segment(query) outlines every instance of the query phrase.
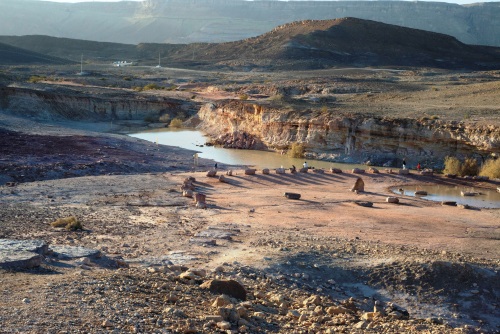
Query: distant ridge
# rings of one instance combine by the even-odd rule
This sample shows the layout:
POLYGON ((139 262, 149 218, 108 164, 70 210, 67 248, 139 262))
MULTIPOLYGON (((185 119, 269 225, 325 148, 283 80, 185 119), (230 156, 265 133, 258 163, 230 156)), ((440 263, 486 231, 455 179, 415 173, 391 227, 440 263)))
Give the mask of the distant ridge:
POLYGON ((140 65, 157 66, 159 53, 165 66, 207 69, 250 70, 254 69, 269 70, 302 70, 338 67, 366 67, 370 66, 385 67, 428 67, 452 69, 500 69, 500 48, 469 45, 459 42, 456 38, 442 34, 355 18, 342 18, 333 20, 309 20, 290 23, 276 27, 272 30, 259 36, 233 42, 219 43, 165 44, 142 43, 135 45, 77 40, 44 36, 0 36, 0 43, 9 43, 35 52, 48 54, 52 57, 66 57, 75 61, 79 59, 81 54, 85 54, 86 59, 107 64, 117 60, 128 60, 140 65))
POLYGON ((60 3, 48 1, 30 0, 0 0, 0 35, 22 36, 35 34, 76 39, 129 44, 150 43, 171 43, 218 42, 235 41, 262 34, 276 26, 295 21, 310 20, 324 20, 345 17, 353 17, 446 34, 454 37, 464 43, 478 45, 500 46, 500 2, 479 3, 464 5, 443 2, 423 1, 287 1, 265 0, 254 1, 236 0, 158 0, 107 2, 60 3))
POLYGON ((59 64, 70 64, 75 63, 69 60, 50 56, 35 52, 2 43, 0 43, 0 62, 2 65, 39 64, 50 64, 54 65, 59 64))

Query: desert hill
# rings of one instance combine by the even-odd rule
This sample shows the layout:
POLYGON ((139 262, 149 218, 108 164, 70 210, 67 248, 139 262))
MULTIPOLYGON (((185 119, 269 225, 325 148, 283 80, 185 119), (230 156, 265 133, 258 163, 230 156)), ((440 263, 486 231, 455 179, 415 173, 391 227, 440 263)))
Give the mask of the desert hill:
POLYGON ((36 52, 16 47, 8 44, 0 43, 0 63, 3 65, 35 64, 69 64, 74 63, 67 59, 59 58, 36 52))
POLYGON ((222 42, 239 40, 260 35, 280 25, 295 21, 310 20, 322 20, 346 17, 354 17, 418 29, 442 33, 452 36, 466 44, 500 46, 500 2, 462 5, 441 2, 413 1, 277 1, 273 0, 257 1, 229 0, 149 0, 137 2, 126 1, 118 2, 88 2, 71 4, 46 1, 24 0, 1 0, 0 5, 0 35, 12 35, 19 36, 36 34, 76 39, 91 40, 129 44, 150 43, 167 43, 222 42))
POLYGON ((277 27, 271 31, 259 36, 235 42, 218 43, 164 44, 143 43, 136 45, 86 41, 44 36, 0 36, 0 42, 7 43, 36 52, 48 54, 53 57, 65 57, 77 61, 83 53, 85 58, 97 62, 108 62, 126 59, 141 65, 151 66, 157 64, 160 55, 164 66, 210 69, 248 70, 255 69, 275 70, 316 69, 344 66, 364 67, 369 66, 395 66, 428 67, 455 69, 500 69, 500 48, 466 45, 447 35, 354 18, 343 18, 332 20, 312 20, 295 22, 277 27))

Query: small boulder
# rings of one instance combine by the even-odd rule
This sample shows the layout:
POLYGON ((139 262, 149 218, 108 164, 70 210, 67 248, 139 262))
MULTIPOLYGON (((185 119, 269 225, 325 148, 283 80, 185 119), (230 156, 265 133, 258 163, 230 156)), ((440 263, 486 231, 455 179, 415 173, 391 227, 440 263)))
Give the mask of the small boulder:
POLYGON ((373 202, 365 201, 355 201, 354 203, 360 206, 365 207, 373 207, 373 202))
POLYGON ((352 173, 355 174, 364 174, 365 172, 365 170, 364 169, 354 168, 353 170, 352 168, 352 173))
POLYGON ((219 182, 223 183, 227 182, 225 177, 223 176, 225 175, 220 175, 218 181, 219 179, 219 182))
POLYGON ((211 170, 207 172, 206 176, 209 177, 215 177, 217 173, 217 171, 215 170, 211 170))
POLYGON ((408 169, 400 169, 398 172, 399 175, 408 175, 410 174, 410 170, 408 169))
POLYGON ((386 200, 386 202, 390 203, 397 204, 399 203, 399 199, 396 197, 387 197, 386 200))
POLYGON ((220 280, 214 279, 216 280, 210 280, 205 282, 200 285, 200 288, 204 289, 208 289, 211 293, 224 294, 237 299, 242 300, 246 300, 246 291, 244 287, 238 282, 234 280, 220 280))
POLYGON ((248 168, 249 169, 245 169, 245 175, 255 175, 256 171, 256 169, 252 169, 248 168))
POLYGON ((456 201, 442 201, 441 204, 443 206, 457 206, 457 205, 456 201))
POLYGON ((379 174, 380 173, 378 169, 376 168, 371 167, 368 171, 370 172, 369 173, 375 174, 379 174))
POLYGON ((262 175, 263 174, 267 175, 270 174, 270 170, 268 168, 264 168, 262 171, 262 175))
POLYGON ((332 168, 329 170, 333 173, 337 173, 335 174, 339 173, 342 173, 342 170, 338 168, 332 168))
POLYGON ((293 199, 297 200, 301 198, 301 195, 297 193, 295 193, 285 192, 284 195, 287 199, 293 199))
POLYGON ((364 192, 364 180, 363 182, 362 178, 358 177, 354 185, 351 189, 352 192, 364 192))
POLYGON ((187 190, 183 190, 182 195, 184 197, 192 198, 193 196, 193 191, 189 189, 185 189, 187 190))
POLYGON ((322 169, 313 169, 313 171, 312 169, 313 173, 320 174, 324 174, 324 170, 322 169))
POLYGON ((283 168, 279 168, 275 169, 276 174, 285 174, 285 169, 283 168))

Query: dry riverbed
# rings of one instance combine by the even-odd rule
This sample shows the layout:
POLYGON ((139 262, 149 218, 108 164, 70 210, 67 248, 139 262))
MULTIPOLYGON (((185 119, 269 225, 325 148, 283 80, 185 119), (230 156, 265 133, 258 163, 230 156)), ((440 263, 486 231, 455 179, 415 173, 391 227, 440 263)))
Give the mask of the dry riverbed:
MULTIPOLYGON (((112 135, 90 135, 85 131, 49 127, 54 131, 35 139, 33 131, 0 133, 16 140, 17 151, 3 144, 0 195, 0 239, 44 240, 53 250, 60 246, 81 247, 100 251, 97 256, 66 258, 54 251, 47 253, 39 267, 24 270, 0 269, 0 328, 3 333, 102 333, 106 332, 159 333, 423 333, 493 333, 499 330, 500 209, 462 209, 411 197, 399 196, 400 204, 386 203, 390 186, 440 183, 457 184, 466 181, 416 175, 364 174, 365 192, 357 194, 349 191, 358 176, 349 173, 244 175, 243 170, 237 169, 223 182, 206 176, 207 160, 193 172, 190 152, 112 135), (212 279, 236 280, 246 289, 246 300, 223 297, 202 288, 202 283, 212 279), (195 191, 207 194, 207 209, 196 209, 192 198, 182 197, 181 184, 189 175, 195 178, 195 191), (55 219, 74 215, 83 225, 83 231, 69 231, 49 226, 55 219), (42 152, 25 142, 39 143, 43 140, 54 142, 53 151, 42 152), (300 192, 301 200, 285 199, 283 192, 300 192), (373 207, 358 206, 357 201, 372 201, 373 207), (56 146, 62 137, 71 145, 56 146)), ((19 120, 2 118, 10 129, 24 129, 19 120)), ((474 187, 495 188, 495 182, 475 183, 474 187)))

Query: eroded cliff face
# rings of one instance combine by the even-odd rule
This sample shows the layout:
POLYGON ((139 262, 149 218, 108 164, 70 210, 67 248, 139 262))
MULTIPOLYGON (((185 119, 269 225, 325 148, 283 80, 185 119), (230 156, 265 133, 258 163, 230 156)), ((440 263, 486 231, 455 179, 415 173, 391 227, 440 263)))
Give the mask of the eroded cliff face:
POLYGON ((114 120, 143 120, 148 117, 154 117, 169 113, 174 115, 180 112, 187 111, 191 107, 188 103, 178 100, 151 96, 145 97, 123 94, 95 96, 97 94, 86 94, 75 92, 47 91, 10 87, 0 88, 0 109, 23 116, 30 116, 45 120, 61 119, 101 121, 114 120))
POLYGON ((396 119, 358 116, 351 117, 317 113, 304 113, 293 111, 281 111, 267 106, 245 103, 238 101, 211 103, 204 105, 198 114, 201 122, 198 127, 213 137, 215 143, 230 147, 253 148, 265 147, 279 149, 285 149, 294 142, 304 143, 308 156, 315 158, 335 161, 364 162, 369 161, 379 165, 395 163, 400 159, 404 158, 411 163, 419 162, 434 166, 440 163, 447 155, 462 157, 469 156, 485 158, 492 153, 500 153, 500 128, 493 126, 477 126, 460 122, 448 122, 437 120, 396 119), (252 138, 259 144, 253 146, 241 139, 252 138))

